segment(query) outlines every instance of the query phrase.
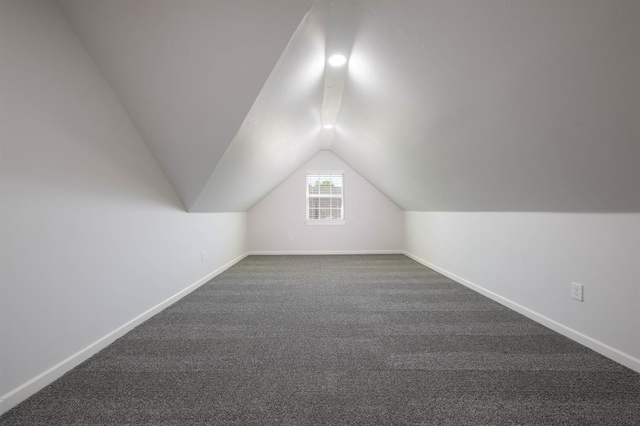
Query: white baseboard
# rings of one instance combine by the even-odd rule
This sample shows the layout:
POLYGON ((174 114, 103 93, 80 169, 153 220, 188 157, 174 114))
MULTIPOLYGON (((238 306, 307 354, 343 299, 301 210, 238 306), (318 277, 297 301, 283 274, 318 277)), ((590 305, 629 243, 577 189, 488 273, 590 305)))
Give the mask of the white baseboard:
POLYGON ((377 254, 404 254, 404 250, 340 250, 336 251, 251 251, 247 253, 250 255, 354 255, 377 254))
POLYGON ((4 395, 0 396, 0 416, 4 413, 48 385, 116 340, 124 335, 143 322, 179 300, 249 255, 245 253, 213 271, 189 286, 141 314, 61 362, 4 395))
POLYGON ((406 256, 479 293, 553 330, 635 371, 640 373, 640 360, 632 356, 588 336, 515 302, 457 275, 447 270, 418 257, 411 253, 403 251, 406 256))

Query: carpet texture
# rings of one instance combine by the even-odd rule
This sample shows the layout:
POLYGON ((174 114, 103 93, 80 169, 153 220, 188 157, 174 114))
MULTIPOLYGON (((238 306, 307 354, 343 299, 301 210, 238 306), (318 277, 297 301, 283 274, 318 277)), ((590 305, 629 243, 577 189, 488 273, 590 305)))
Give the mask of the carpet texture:
POLYGON ((303 424, 449 424, 456 425, 513 424, 640 425, 640 375, 468 289, 402 255, 355 256, 250 256, 143 324, 0 418, 0 425, 144 424, 155 425, 226 424, 294 425, 303 424))

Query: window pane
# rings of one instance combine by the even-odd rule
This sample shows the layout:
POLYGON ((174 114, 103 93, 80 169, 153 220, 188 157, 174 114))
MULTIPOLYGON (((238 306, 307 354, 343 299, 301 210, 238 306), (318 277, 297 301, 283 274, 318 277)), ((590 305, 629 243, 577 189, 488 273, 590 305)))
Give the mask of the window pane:
POLYGON ((307 208, 307 216, 309 220, 343 220, 344 216, 343 193, 343 175, 339 173, 334 174, 329 171, 306 175, 307 208))

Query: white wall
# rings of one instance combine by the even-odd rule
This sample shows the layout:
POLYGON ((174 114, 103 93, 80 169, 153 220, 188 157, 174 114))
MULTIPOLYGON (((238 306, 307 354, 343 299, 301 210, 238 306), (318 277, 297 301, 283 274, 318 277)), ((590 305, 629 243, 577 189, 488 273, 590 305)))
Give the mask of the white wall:
POLYGON ((188 214, 113 94, 53 1, 0 1, 0 150, 0 394, 6 410, 101 346, 67 359, 150 309, 237 258, 245 252, 246 213, 211 214, 188 214))
POLYGON ((250 251, 287 252, 310 252, 389 251, 402 249, 403 212, 396 205, 360 176, 338 157, 330 151, 321 151, 252 208, 248 214, 248 247, 250 251), (343 170, 345 183, 344 196, 346 225, 306 225, 305 220, 305 178, 307 170, 343 170))
POLYGON ((409 253, 468 285, 476 285, 489 292, 492 297, 560 332, 640 372, 640 226, 640 214, 607 214, 456 212, 405 212, 405 245, 409 253), (570 297, 570 282, 577 282, 584 285, 584 302, 573 301, 570 297))

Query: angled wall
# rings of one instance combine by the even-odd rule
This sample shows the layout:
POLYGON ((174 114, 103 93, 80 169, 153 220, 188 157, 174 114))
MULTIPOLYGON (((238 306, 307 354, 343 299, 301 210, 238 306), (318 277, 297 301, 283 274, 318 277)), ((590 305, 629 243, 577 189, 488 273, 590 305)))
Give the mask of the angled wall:
POLYGON ((354 171, 344 162, 330 151, 321 151, 312 158, 251 209, 248 214, 248 249, 253 252, 270 252, 323 253, 395 251, 402 249, 403 214, 401 209, 354 171), (345 215, 346 223, 342 225, 306 225, 305 220, 305 178, 307 170, 344 170, 345 190, 345 215))
POLYGON ((245 250, 245 213, 188 214, 104 79, 53 1, 0 1, 0 275, 0 410, 10 408, 109 342, 148 311, 241 256, 245 250))
POLYGON ((637 80, 640 73, 640 2, 636 0, 491 1, 395 0, 366 3, 349 62, 349 71, 332 150, 355 170, 407 211, 514 211, 627 213, 640 212, 640 85, 637 80))
POLYGON ((228 148, 217 164, 197 200, 188 210, 195 212, 212 212, 247 211, 321 148, 320 109, 322 104, 327 10, 326 2, 316 2, 299 25, 245 118, 228 148))
MULTIPOLYGON (((290 39, 311 5, 313 0, 253 0, 231 1, 207 0, 110 0, 106 1, 58 0, 61 8, 107 80, 161 167, 173 184, 186 207, 190 211, 247 115, 290 39)), ((237 212, 243 208, 237 204, 232 208, 214 211, 237 212)))

